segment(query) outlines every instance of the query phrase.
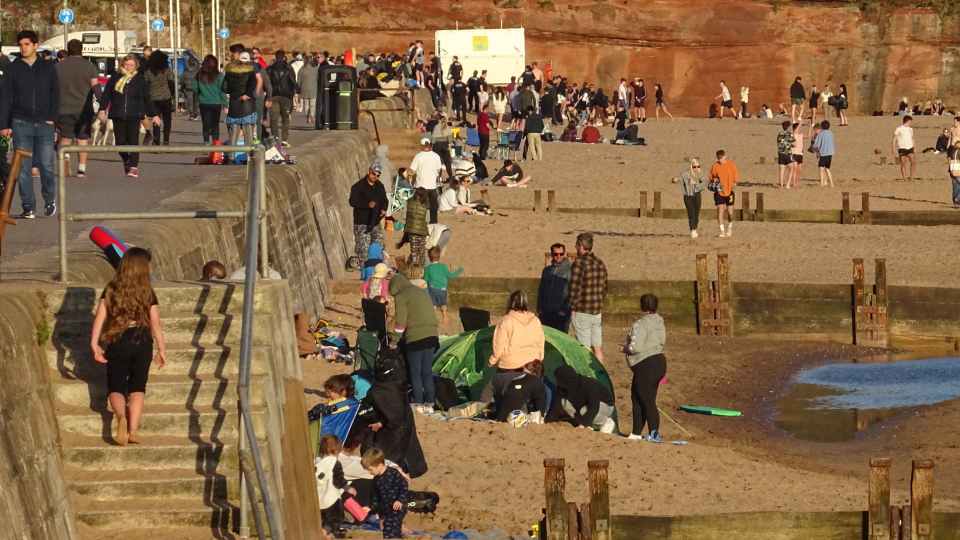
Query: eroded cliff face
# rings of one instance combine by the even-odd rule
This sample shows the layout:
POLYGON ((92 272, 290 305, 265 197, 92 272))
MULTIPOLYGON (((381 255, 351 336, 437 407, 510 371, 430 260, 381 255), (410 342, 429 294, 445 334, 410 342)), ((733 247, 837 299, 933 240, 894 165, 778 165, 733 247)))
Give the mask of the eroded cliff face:
POLYGON ((843 3, 773 3, 750 0, 594 0, 454 0, 448 1, 382 0, 350 1, 342 0, 271 1, 255 14, 256 22, 234 27, 234 39, 268 48, 341 51, 349 47, 365 50, 404 50, 410 41, 422 38, 430 49, 435 29, 479 27, 526 27, 528 61, 551 62, 555 73, 566 74, 572 81, 593 81, 610 90, 621 77, 640 76, 652 87, 653 81, 663 83, 672 110, 689 115, 705 115, 710 100, 719 93, 719 80, 724 79, 738 101, 738 87, 749 85, 751 109, 787 101, 789 84, 797 74, 802 76, 805 86, 846 83, 850 93, 852 109, 862 112, 892 108, 901 96, 909 96, 912 102, 940 97, 950 105, 960 106, 960 22, 953 20, 942 21, 934 12, 918 9, 904 9, 866 16, 854 5, 843 3))

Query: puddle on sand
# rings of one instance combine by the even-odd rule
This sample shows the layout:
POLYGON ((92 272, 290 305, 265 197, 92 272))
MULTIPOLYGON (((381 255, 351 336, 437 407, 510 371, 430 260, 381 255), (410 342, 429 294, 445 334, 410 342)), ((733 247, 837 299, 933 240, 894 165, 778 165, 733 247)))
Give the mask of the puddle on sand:
POLYGON ((801 439, 823 442, 836 442, 849 440, 872 425, 917 407, 960 398, 960 358, 953 357, 876 363, 856 363, 832 364, 800 372, 795 376, 787 393, 779 402, 775 425, 801 439))

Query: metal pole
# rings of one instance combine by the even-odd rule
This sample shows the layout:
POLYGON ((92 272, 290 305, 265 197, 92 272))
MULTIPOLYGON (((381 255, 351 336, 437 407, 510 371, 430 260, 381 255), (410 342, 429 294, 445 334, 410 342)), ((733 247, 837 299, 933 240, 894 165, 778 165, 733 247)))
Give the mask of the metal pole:
POLYGON ((200 11, 199 28, 200 37, 201 41, 201 46, 200 50, 201 52, 201 56, 205 56, 206 52, 205 34, 204 21, 204 15, 202 11, 200 11))
POLYGON ((258 219, 260 228, 260 256, 261 275, 268 278, 269 249, 268 240, 267 191, 265 153, 265 146, 259 145, 256 152, 257 160, 257 181, 259 185, 259 189, 261 202, 260 202, 258 219))
POLYGON ((58 192, 57 199, 59 206, 58 218, 59 232, 60 282, 66 283, 68 274, 67 251, 67 221, 66 180, 65 148, 61 147, 58 152, 58 169, 57 188, 58 192))
POLYGON ((211 39, 211 52, 214 56, 218 56, 217 44, 216 25, 216 0, 211 0, 211 17, 210 21, 211 39))
POLYGON ((118 5, 115 0, 113 3, 113 27, 114 49, 114 58, 115 62, 114 67, 115 71, 118 71, 119 58, 118 41, 118 5))
MULTIPOLYGON (((63 25, 64 29, 63 46, 62 48, 65 50, 67 46, 68 37, 69 31, 69 24, 65 23, 63 25)), ((63 0, 63 8, 66 9, 68 8, 68 4, 67 0, 63 0)))
POLYGON ((145 5, 146 34, 146 45, 149 46, 151 45, 151 32, 150 9, 150 0, 146 0, 145 5))

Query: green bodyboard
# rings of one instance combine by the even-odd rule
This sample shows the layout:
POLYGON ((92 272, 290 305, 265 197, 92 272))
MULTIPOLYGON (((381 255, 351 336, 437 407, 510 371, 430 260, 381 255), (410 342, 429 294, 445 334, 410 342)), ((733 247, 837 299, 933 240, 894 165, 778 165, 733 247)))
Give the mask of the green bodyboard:
POLYGON ((681 405, 680 409, 686 412, 700 414, 717 416, 734 417, 743 416, 740 411, 707 406, 685 405, 681 405))

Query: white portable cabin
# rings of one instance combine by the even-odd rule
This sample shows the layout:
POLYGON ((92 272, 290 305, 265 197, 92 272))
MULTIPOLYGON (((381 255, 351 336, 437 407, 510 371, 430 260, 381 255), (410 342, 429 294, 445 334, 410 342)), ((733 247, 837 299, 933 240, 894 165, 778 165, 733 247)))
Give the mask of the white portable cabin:
MULTIPOLYGON (((75 39, 80 40, 83 45, 83 51, 82 56, 90 58, 106 58, 114 56, 114 30, 90 30, 70 32, 66 41, 75 39)), ((117 30, 117 56, 124 56, 137 46, 137 35, 136 31, 117 30)), ((55 51, 67 48, 62 33, 53 36, 40 44, 40 48, 55 51)))
POLYGON ((511 28, 507 29, 476 29, 438 30, 435 34, 435 51, 440 58, 445 78, 449 76, 448 69, 455 55, 463 66, 463 80, 468 79, 475 70, 479 72, 487 70, 486 82, 497 85, 509 83, 511 77, 518 77, 525 69, 525 37, 524 28, 511 28))

